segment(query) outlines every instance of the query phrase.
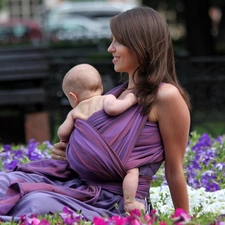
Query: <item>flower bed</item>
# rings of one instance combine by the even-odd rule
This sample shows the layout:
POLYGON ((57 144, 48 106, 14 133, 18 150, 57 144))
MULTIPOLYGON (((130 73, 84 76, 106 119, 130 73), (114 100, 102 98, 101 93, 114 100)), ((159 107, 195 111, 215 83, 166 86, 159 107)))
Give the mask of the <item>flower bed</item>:
MULTIPOLYGON (((185 159, 184 168, 186 175, 188 187, 190 206, 190 212, 191 218, 179 208, 174 214, 172 202, 164 175, 164 169, 163 165, 154 178, 150 192, 151 200, 154 210, 151 215, 141 215, 139 211, 133 211, 128 217, 96 218, 92 221, 85 221, 80 214, 78 214, 65 207, 61 213, 53 215, 47 215, 44 217, 38 217, 34 215, 28 218, 25 214, 21 219, 20 225, 25 224, 53 225, 58 224, 83 224, 106 225, 150 224, 158 224, 162 225, 171 224, 204 224, 225 225, 225 195, 225 136, 220 136, 216 138, 212 138, 207 134, 199 135, 193 131, 188 144, 185 159)), ((51 158, 51 151, 52 145, 48 142, 38 143, 31 139, 27 146, 11 145, 2 145, 0 151, 0 171, 6 171, 11 170, 15 165, 45 158, 51 158)), ((17 224, 13 222, 7 223, 0 224, 17 224)))

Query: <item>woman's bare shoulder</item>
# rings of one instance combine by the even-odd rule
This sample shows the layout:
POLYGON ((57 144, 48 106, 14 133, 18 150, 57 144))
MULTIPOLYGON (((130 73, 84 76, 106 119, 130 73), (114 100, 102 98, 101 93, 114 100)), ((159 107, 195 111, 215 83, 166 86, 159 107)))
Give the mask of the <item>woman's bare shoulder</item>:
POLYGON ((167 83, 164 83, 159 87, 157 95, 157 100, 160 101, 170 100, 174 100, 178 97, 179 99, 181 96, 181 95, 178 89, 178 88, 171 84, 167 83))
POLYGON ((168 83, 164 83, 164 84, 160 86, 157 93, 156 100, 149 114, 149 116, 148 120, 151 121, 155 122, 159 120, 160 115, 166 116, 164 115, 170 112, 170 111, 174 111, 174 109, 177 109, 181 107, 182 106, 183 108, 186 104, 181 94, 178 89, 178 88, 173 85, 168 83))

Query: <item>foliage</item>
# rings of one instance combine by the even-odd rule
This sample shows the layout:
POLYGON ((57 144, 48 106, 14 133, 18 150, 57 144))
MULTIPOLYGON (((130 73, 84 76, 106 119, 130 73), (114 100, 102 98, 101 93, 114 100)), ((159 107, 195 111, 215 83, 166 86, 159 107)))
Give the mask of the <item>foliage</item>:
MULTIPOLYGON (((224 200, 225 196, 225 176, 223 173, 225 167, 224 163, 225 159, 225 136, 220 136, 213 138, 206 134, 200 134, 193 132, 190 137, 185 157, 184 165, 184 169, 187 178, 190 206, 191 209, 189 217, 182 209, 177 209, 174 214, 171 198, 164 174, 164 169, 163 165, 154 178, 150 192, 151 200, 154 210, 149 214, 145 214, 137 210, 134 211, 125 217, 120 216, 108 218, 94 218, 93 221, 87 221, 82 216, 80 212, 75 212, 65 206, 62 212, 57 214, 49 214, 44 216, 32 215, 23 215, 18 222, 11 221, 9 222, 2 222, 3 225, 26 225, 51 225, 56 224, 61 225, 92 225, 145 225, 168 225, 194 224, 225 225, 225 204, 224 200)), ((52 144, 48 142, 40 143, 30 140, 27 146, 19 145, 4 145, 0 146, 0 170, 7 171, 15 167, 16 165, 45 158, 51 158, 51 154, 52 144)))
POLYGON ((37 142, 36 143, 34 139, 31 139, 27 146, 21 145, 11 145, 7 144, 0 147, 0 171, 8 171, 12 170, 15 166, 20 164, 24 164, 31 161, 34 161, 46 158, 51 158, 51 153, 52 145, 48 141, 41 143, 37 142))
POLYGON ((0 10, 4 8, 6 5, 6 0, 0 0, 0 10))
MULTIPOLYGON (((187 181, 188 186, 192 187, 196 189, 202 187, 211 192, 223 189, 225 189, 225 176, 224 172, 225 168, 225 136, 220 136, 213 138, 209 135, 204 133, 201 135, 195 132, 192 132, 190 138, 187 148, 185 156, 184 166, 184 170, 186 175, 187 181)), ((153 187, 167 184, 164 174, 164 164, 158 172, 154 178, 153 187)))
POLYGON ((203 216, 199 218, 194 217, 190 217, 185 211, 181 209, 177 209, 173 215, 169 218, 164 216, 158 217, 155 210, 148 214, 143 213, 138 210, 134 210, 129 214, 125 217, 117 216, 109 217, 111 218, 105 217, 94 217, 93 221, 88 221, 84 219, 80 213, 77 213, 71 210, 67 207, 64 207, 62 212, 58 214, 48 215, 42 217, 38 217, 34 215, 28 216, 25 215, 21 216, 20 221, 17 223, 13 221, 9 222, 4 222, 0 224, 5 225, 17 225, 15 224, 22 225, 181 225, 190 224, 188 225, 194 224, 198 225, 202 224, 207 225, 225 225, 224 220, 225 222, 224 216, 218 216, 215 220, 215 215, 209 214, 203 216))

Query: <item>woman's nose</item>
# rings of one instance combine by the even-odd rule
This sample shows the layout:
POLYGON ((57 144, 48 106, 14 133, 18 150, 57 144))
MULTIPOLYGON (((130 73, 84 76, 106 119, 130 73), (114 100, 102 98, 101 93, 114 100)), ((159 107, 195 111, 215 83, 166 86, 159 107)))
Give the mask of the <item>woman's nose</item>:
POLYGON ((113 43, 111 43, 108 48, 107 51, 110 52, 114 52, 115 50, 115 49, 112 44, 113 43))

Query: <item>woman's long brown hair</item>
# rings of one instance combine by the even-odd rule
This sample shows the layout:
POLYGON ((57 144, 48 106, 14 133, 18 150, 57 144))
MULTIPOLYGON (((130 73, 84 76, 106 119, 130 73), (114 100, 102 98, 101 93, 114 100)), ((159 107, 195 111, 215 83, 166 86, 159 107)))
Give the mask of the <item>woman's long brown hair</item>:
POLYGON ((177 87, 190 109, 190 103, 188 95, 178 82, 175 68, 175 64, 173 46, 167 24, 164 18, 155 10, 149 7, 138 7, 116 15, 111 19, 110 26, 112 33, 115 39, 135 53, 139 61, 140 65, 135 72, 135 92, 138 97, 140 102, 143 106, 143 113, 145 114, 149 112, 156 98, 157 92, 160 85, 163 82, 169 83, 177 87))

